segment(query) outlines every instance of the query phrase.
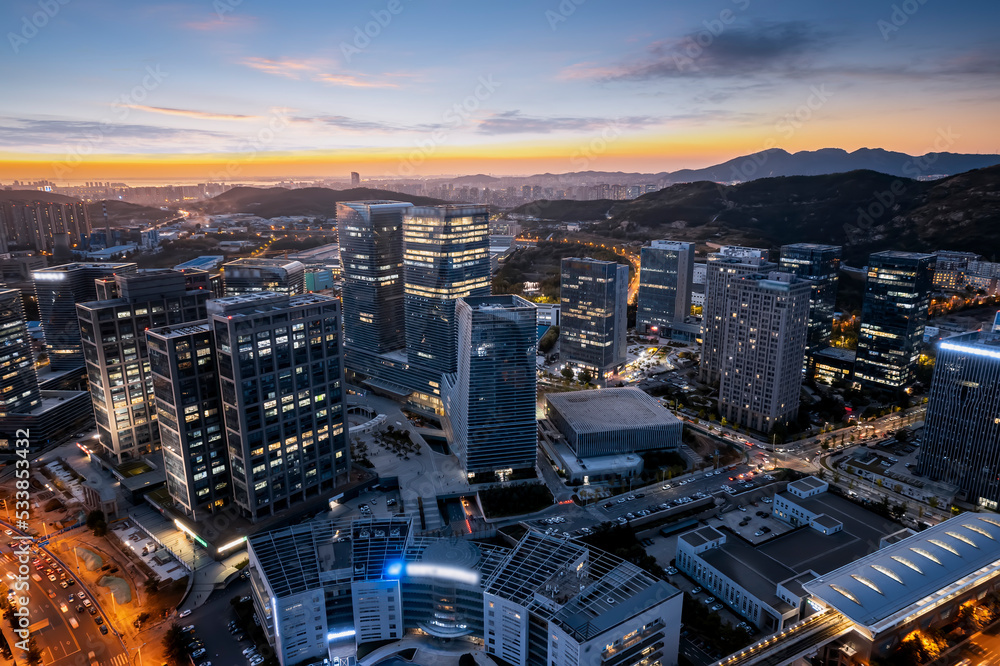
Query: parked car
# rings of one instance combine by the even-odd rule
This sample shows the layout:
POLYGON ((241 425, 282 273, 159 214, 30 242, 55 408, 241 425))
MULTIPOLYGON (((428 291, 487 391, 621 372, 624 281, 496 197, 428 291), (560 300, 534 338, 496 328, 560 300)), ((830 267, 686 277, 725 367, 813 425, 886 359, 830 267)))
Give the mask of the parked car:
POLYGON ((722 604, 716 604, 710 608, 711 611, 716 612, 722 610, 723 606, 722 604))
POLYGON ((698 586, 691 590, 691 595, 697 594, 701 592, 703 588, 699 586, 698 586))

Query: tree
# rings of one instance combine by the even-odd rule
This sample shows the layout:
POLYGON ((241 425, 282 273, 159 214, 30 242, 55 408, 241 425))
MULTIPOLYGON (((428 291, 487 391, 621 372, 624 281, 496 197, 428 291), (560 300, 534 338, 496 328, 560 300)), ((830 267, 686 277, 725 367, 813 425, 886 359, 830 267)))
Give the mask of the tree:
POLYGON ((931 497, 928 501, 929 506, 936 509, 939 505, 940 501, 937 497, 931 497))
POLYGON ((154 595, 158 592, 160 580, 157 575, 154 574, 147 578, 143 585, 144 591, 149 595, 154 595))
POLYGON ((162 640, 162 644, 168 658, 176 666, 180 666, 187 663, 187 655, 186 648, 187 640, 181 628, 177 623, 173 623, 164 636, 162 640))
POLYGON ((574 376, 574 373, 572 369, 568 367, 562 369, 560 375, 567 380, 572 380, 574 376))
POLYGON ((586 384, 584 385, 590 384, 593 379, 592 375, 589 371, 585 370, 580 374, 579 380, 580 378, 581 383, 586 384))
POLYGON ((92 529, 95 536, 104 536, 107 532, 107 525, 104 513, 99 510, 89 512, 87 517, 86 526, 90 529, 92 529))

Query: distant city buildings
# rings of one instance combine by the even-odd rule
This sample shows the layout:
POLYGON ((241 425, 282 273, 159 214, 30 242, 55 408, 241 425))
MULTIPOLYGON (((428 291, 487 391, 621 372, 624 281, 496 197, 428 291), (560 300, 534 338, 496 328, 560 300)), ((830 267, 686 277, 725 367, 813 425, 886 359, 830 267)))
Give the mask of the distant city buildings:
POLYGON ((939 343, 918 460, 918 471, 930 479, 956 485, 965 494, 968 501, 995 512, 1000 502, 1000 380, 1000 330, 995 324, 985 330, 951 337, 939 343))
POLYGON ((14 289, 0 290, 0 418, 10 413, 28 413, 40 405, 41 400, 31 346, 31 338, 24 318, 21 291, 14 289))
POLYGON ((694 273, 695 244, 691 243, 665 240, 653 240, 650 246, 641 248, 639 283, 637 299, 637 331, 647 334, 665 332, 670 324, 683 321, 690 315, 694 273))
POLYGON ((86 204, 82 202, 68 203, 56 203, 25 200, 21 201, 0 201, 0 252, 7 252, 11 249, 32 250, 51 253, 55 248, 56 236, 63 233, 68 234, 70 247, 81 249, 88 247, 91 230, 90 219, 86 204))
POLYGON ((806 243, 798 243, 782 246, 779 264, 781 271, 792 274, 810 281, 812 288, 810 299, 809 329, 806 349, 807 355, 828 346, 831 338, 838 286, 838 274, 841 261, 841 246, 806 243))
POLYGON ((444 375, 442 393, 446 416, 446 431, 466 474, 481 474, 534 468, 537 454, 536 387, 536 348, 537 344, 536 311, 533 303, 514 295, 459 298, 456 305, 458 348, 457 373, 444 375))
POLYGON ((304 293, 304 267, 301 262, 284 260, 279 258, 244 258, 225 263, 222 267, 226 297, 265 292, 277 293, 291 296, 304 293))
POLYGON ((600 384, 625 363, 626 356, 627 306, 629 266, 615 262, 576 258, 564 258, 561 263, 560 304, 560 360, 587 369, 600 384))
POLYGON ((935 259, 935 264, 933 276, 933 284, 936 289, 957 290, 965 288, 970 263, 978 263, 979 255, 974 253, 950 251, 939 251, 934 253, 935 259))
POLYGON ((899 390, 913 382, 915 368, 928 314, 934 266, 934 255, 892 251, 873 253, 869 259, 858 344, 855 378, 868 387, 889 390, 899 390))
POLYGON ((351 187, 359 187, 361 181, 360 176, 358 172, 351 172, 350 176, 351 178, 351 187))
POLYGON ((791 425, 798 414, 803 365, 809 321, 811 282, 782 272, 744 275, 732 280, 726 293, 721 335, 722 358, 718 405, 720 416, 732 423, 761 432, 771 432, 775 427, 791 425))
POLYGON ((32 274, 44 336, 49 364, 53 370, 61 371, 82 368, 85 364, 81 345, 80 330, 76 307, 78 303, 89 302, 98 298, 94 280, 120 274, 135 273, 138 267, 133 263, 72 263, 64 265, 36 270, 32 274))
POLYGON ((733 282, 741 276, 756 273, 765 273, 771 270, 777 269, 777 265, 767 262, 768 250, 735 246, 722 246, 718 252, 709 255, 706 270, 706 281, 703 314, 702 350, 699 371, 699 380, 710 384, 720 380, 724 359, 723 334, 725 319, 731 315, 727 302, 727 296, 733 288, 733 282))
POLYGON ((210 295, 207 272, 162 270, 150 272, 121 274, 98 280, 98 299, 76 304, 76 310, 100 445, 106 458, 117 463, 147 455, 160 448, 160 431, 158 427, 145 333, 149 328, 202 320, 206 315, 205 305, 210 295))

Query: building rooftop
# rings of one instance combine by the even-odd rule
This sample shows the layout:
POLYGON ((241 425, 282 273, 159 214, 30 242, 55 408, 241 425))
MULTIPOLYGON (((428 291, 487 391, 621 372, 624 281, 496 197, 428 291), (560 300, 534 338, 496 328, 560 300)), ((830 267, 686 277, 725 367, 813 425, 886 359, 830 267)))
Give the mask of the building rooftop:
POLYGON ((1000 572, 1000 516, 993 514, 962 514, 819 577, 803 586, 808 592, 875 634, 903 622, 911 615, 937 602, 1000 572))
POLYGON ((546 394, 546 400, 570 425, 579 434, 607 432, 609 429, 680 425, 681 421, 655 399, 639 389, 630 387, 546 394))
POLYGON ((257 267, 266 268, 281 268, 290 269, 302 266, 301 262, 290 260, 283 258, 266 258, 253 257, 249 258, 239 258, 224 264, 224 268, 253 268, 257 267))
POLYGON ((814 519, 812 522, 825 528, 830 529, 840 526, 843 523, 825 514, 821 514, 814 519))
POLYGON ((174 266, 175 270, 193 269, 210 270, 222 263, 226 258, 222 255, 205 255, 174 266))
POLYGON ((827 347, 813 353, 813 357, 824 357, 844 361, 854 362, 856 359, 856 352, 852 350, 834 347, 827 347))
POLYGON ((806 476, 806 477, 789 483, 787 488, 795 489, 804 492, 806 492, 825 486, 825 483, 813 476, 806 476))

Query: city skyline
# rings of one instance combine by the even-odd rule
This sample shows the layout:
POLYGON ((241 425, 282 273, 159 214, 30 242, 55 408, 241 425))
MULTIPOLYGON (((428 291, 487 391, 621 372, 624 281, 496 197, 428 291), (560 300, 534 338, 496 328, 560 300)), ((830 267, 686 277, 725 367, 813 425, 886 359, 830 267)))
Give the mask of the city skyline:
POLYGON ((763 8, 744 0, 664 7, 640 0, 609 14, 593 4, 570 0, 549 6, 523 2, 470 8, 451 2, 419 7, 397 0, 337 12, 308 1, 293 11, 226 0, 201 4, 166 3, 124 7, 98 0, 55 6, 48 15, 27 1, 9 5, 1 16, 8 42, 0 71, 14 90, 0 109, 0 178, 175 180, 243 180, 264 177, 350 177, 350 171, 381 178, 460 173, 522 174, 592 170, 658 171, 708 165, 775 146, 789 150, 877 147, 921 155, 932 151, 995 152, 997 94, 990 86, 1000 63, 989 27, 1000 17, 1000 8, 980 2, 880 6, 854 1, 827 7, 781 2, 763 8), (466 46, 456 34, 476 34, 466 46), (97 53, 93 43, 116 45, 97 53))

